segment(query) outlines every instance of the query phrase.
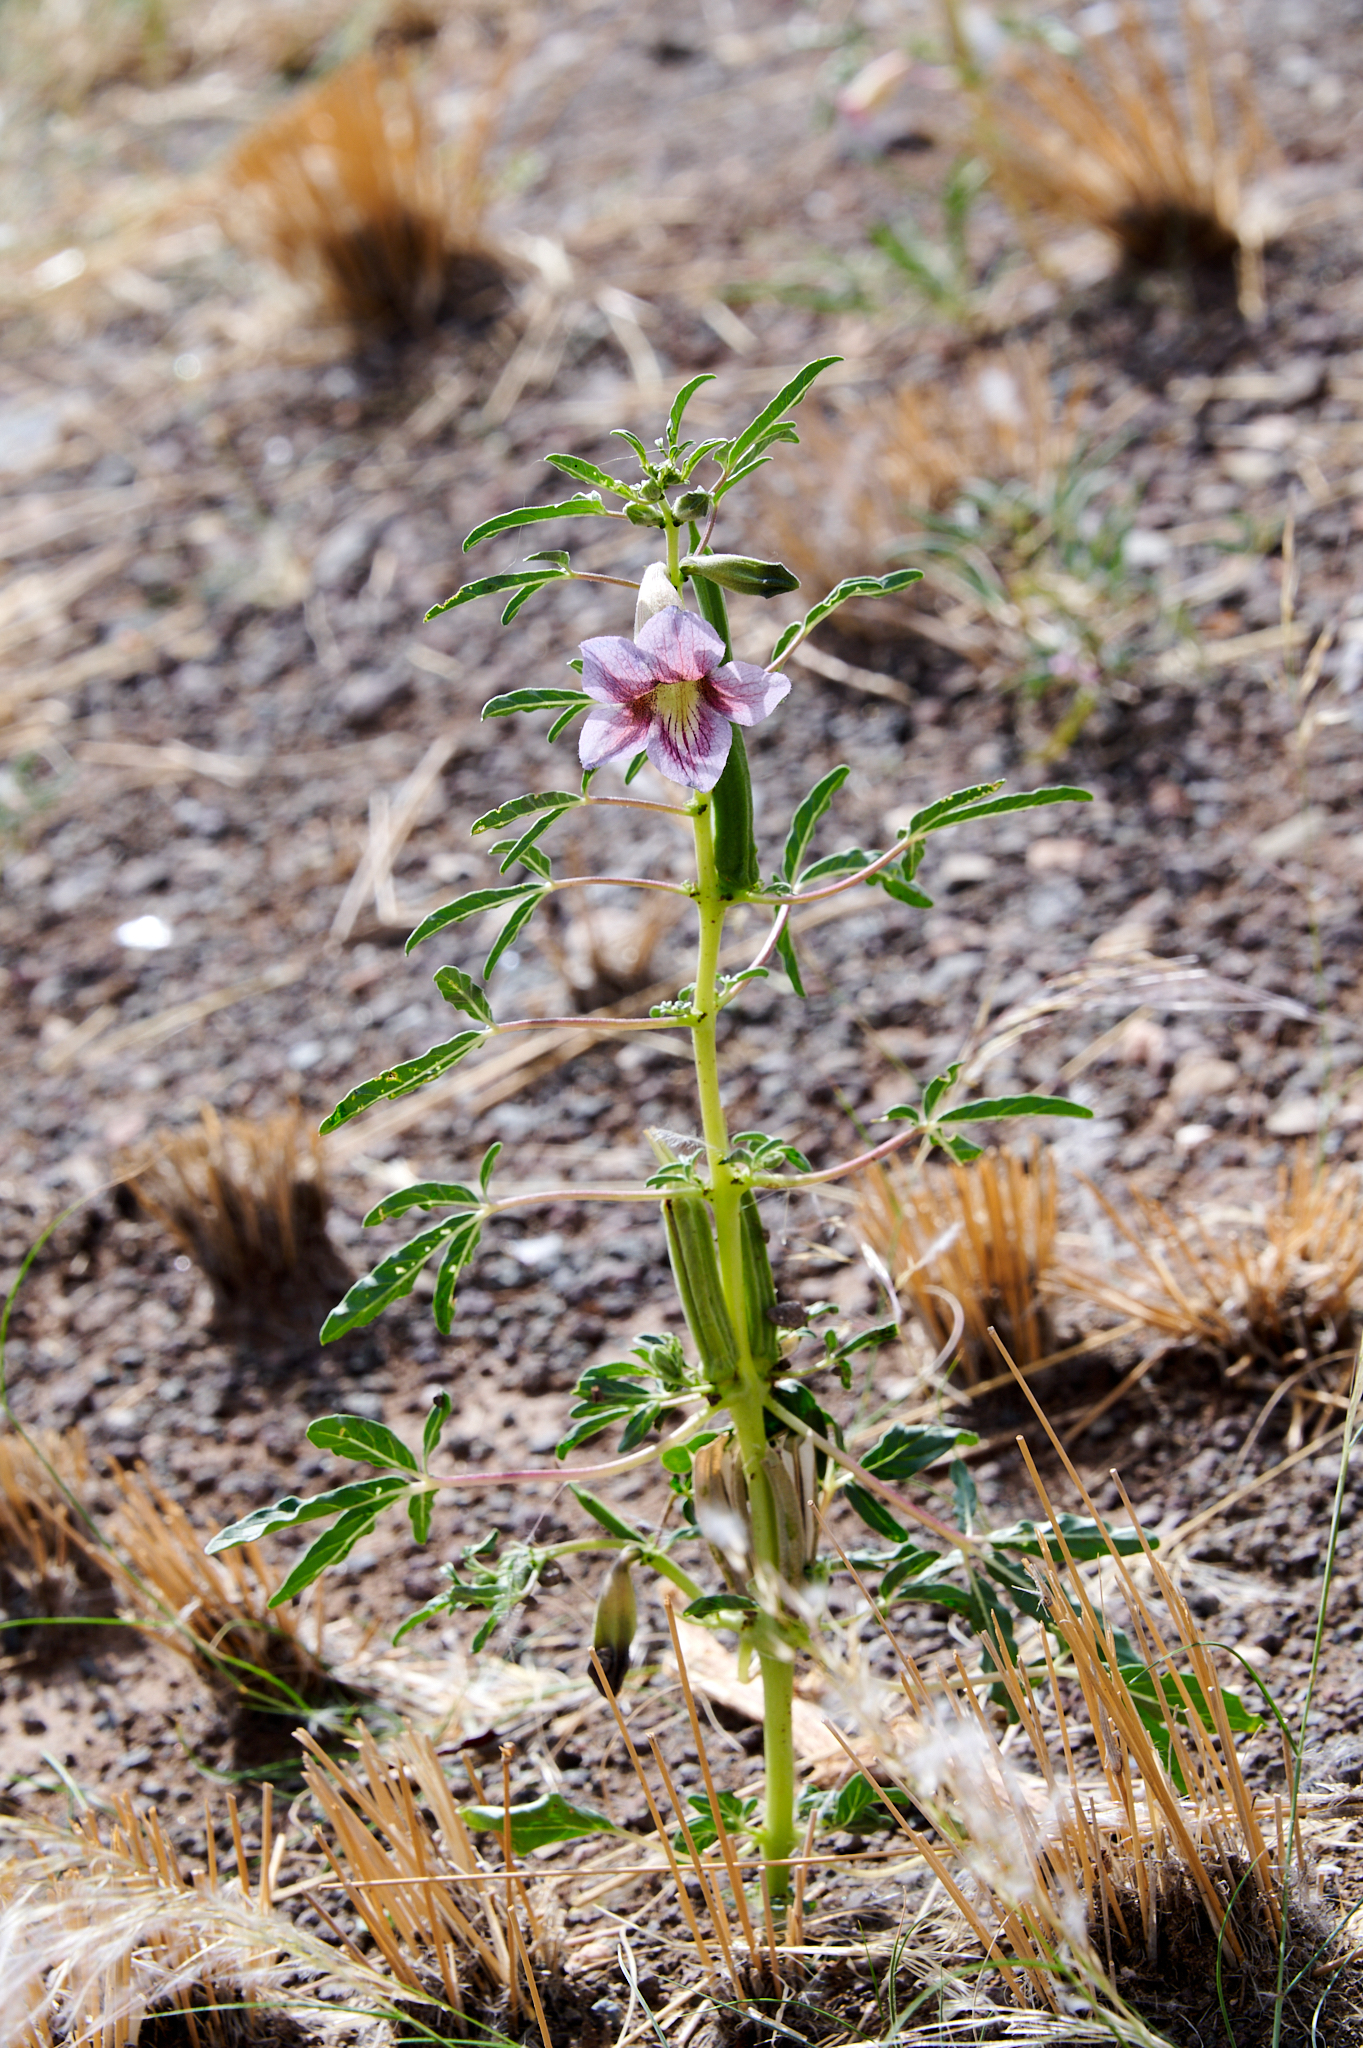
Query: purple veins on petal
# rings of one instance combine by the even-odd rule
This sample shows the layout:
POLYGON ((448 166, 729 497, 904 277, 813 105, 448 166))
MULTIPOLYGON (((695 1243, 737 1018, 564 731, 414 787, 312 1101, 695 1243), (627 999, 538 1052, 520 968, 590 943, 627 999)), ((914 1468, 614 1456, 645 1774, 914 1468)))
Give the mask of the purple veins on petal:
POLYGON ((701 791, 712 789, 722 771, 731 746, 731 729, 727 718, 703 699, 699 689, 683 685, 660 686, 647 749, 651 763, 669 779, 701 791))
POLYGON ((708 678, 706 684, 707 694, 726 717, 743 726, 752 726, 768 716, 790 691, 790 683, 784 675, 763 670, 750 663, 736 661, 716 669, 708 678))
POLYGON ((673 604, 647 618, 634 641, 618 636, 600 636, 581 643, 583 687, 596 703, 584 721, 578 751, 586 770, 644 746, 653 765, 672 781, 707 792, 719 779, 731 747, 731 722, 750 727, 766 717, 790 691, 788 679, 745 662, 722 663, 723 643, 719 634, 702 618, 673 604))
POLYGON ((653 723, 646 706, 642 709, 625 705, 609 704, 592 709, 585 718, 580 735, 579 760, 584 769, 592 769, 628 750, 637 752, 648 738, 653 723))
POLYGON ((677 606, 670 606, 655 614, 645 623, 638 637, 637 647, 651 658, 656 679, 697 682, 713 673, 723 656, 723 643, 718 633, 700 617, 677 606))
POLYGON ((582 679, 584 690, 599 701, 621 704, 630 703, 651 690, 659 679, 656 669, 642 645, 621 636, 599 636, 579 644, 583 662, 582 679))

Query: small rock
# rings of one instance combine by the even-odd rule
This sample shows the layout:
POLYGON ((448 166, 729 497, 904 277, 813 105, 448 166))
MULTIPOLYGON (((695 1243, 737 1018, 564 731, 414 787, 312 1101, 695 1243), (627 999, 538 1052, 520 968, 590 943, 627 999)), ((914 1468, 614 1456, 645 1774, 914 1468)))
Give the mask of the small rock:
POLYGON ((1197 1102, 1209 1097, 1227 1093, 1235 1084, 1239 1076, 1237 1067, 1228 1060, 1206 1055, 1195 1055, 1184 1060, 1170 1081, 1170 1097, 1180 1106, 1197 1102))
POLYGON ((1273 1136, 1294 1137, 1314 1135, 1321 1127, 1321 1105, 1315 1097, 1297 1096, 1287 1098, 1278 1105, 1266 1120, 1266 1128, 1273 1136))
POLYGON ((361 672, 348 680, 337 692, 336 701, 344 719, 352 728, 361 729, 376 724, 389 712, 408 702, 414 693, 411 678, 374 672, 361 672))

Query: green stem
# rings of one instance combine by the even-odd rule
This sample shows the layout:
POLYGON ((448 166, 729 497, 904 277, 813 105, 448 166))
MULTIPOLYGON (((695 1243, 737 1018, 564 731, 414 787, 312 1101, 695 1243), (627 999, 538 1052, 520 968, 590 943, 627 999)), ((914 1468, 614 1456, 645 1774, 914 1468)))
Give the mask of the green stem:
MULTIPOLYGON (((782 1564, 778 1518, 764 1469, 767 1446, 765 1415, 769 1387, 766 1372, 751 1356, 744 1282, 740 1205, 742 1190, 727 1162, 730 1148, 718 1074, 717 1039, 719 961, 726 907, 716 868, 712 805, 703 799, 697 803, 695 823, 699 933, 692 1034, 703 1136, 705 1141, 721 1283, 737 1341, 738 1363, 734 1381, 724 1391, 748 1485, 754 1559, 760 1579, 779 1584, 782 1564)), ((788 1860, 795 1842, 795 1765, 792 1712, 793 1666, 780 1657, 759 1653, 764 1703, 765 1810, 761 1841, 773 1900, 785 1899, 790 1883, 788 1860)))

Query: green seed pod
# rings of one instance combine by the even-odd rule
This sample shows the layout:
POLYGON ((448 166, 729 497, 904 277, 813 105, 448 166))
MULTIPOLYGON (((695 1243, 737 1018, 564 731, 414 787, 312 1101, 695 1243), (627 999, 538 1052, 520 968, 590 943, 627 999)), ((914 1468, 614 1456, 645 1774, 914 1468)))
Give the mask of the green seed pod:
POLYGON ((773 1366, 779 1363, 781 1355, 778 1327, 773 1313, 778 1301, 755 1193, 747 1188, 740 1198, 740 1218, 747 1333, 750 1354, 755 1364, 773 1366))
POLYGON ((766 598, 789 592, 799 588, 799 579, 782 563, 750 557, 720 554, 706 554, 698 556, 690 555, 683 558, 679 566, 684 573, 699 574, 729 591, 766 598))
POLYGON ((720 1387, 732 1380, 738 1365, 738 1346, 723 1291, 708 1204, 700 1195, 680 1194, 666 1198, 662 1205, 672 1268, 683 1311, 710 1383, 720 1387))
POLYGON ((630 1566, 638 1553, 626 1550, 614 1563, 608 1572, 596 1605, 592 1642, 605 1678, 605 1686, 594 1662, 590 1667, 590 1677, 599 1692, 617 1694, 629 1667, 631 1647, 637 1624, 637 1606, 630 1566))
POLYGON ((754 830, 751 780, 742 730, 736 726, 731 729, 731 743, 726 763, 711 794, 717 886, 727 900, 759 887, 760 873, 754 830))
POLYGON ((664 514, 651 505, 636 503, 629 503, 626 508, 626 515, 629 521, 637 526, 653 528, 662 528, 666 523, 664 514))
POLYGON ((709 493, 703 490, 691 490, 683 493, 673 502, 672 511, 677 520, 688 519, 698 520, 707 516, 711 508, 712 501, 709 493))
POLYGON ((640 497, 650 503, 656 503, 660 501, 663 495, 663 488, 662 483, 651 477, 643 482, 638 488, 640 497))

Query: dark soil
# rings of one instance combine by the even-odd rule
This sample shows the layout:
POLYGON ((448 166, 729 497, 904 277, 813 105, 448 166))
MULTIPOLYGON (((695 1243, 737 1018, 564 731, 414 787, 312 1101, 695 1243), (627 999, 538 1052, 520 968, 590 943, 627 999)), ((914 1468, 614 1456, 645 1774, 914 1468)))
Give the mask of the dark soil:
MULTIPOLYGON (((468 1068, 405 1124, 358 1121, 327 1151, 330 1251, 356 1273, 400 1236, 359 1219, 408 1179, 466 1174, 499 1138, 506 1179, 546 1193, 483 1247, 446 1341, 420 1292, 364 1333, 319 1351, 289 1289, 230 1305, 119 1182, 157 1138, 215 1112, 260 1120, 297 1103, 311 1122, 357 1081, 449 1034, 429 974, 446 956, 476 971, 487 934, 403 955, 416 916, 493 873, 467 827, 497 797, 572 779, 571 741, 546 758, 538 720, 478 723, 485 698, 531 679, 553 682, 585 633, 628 630, 624 596, 586 586, 540 601, 507 633, 487 606, 419 623, 468 574, 459 541, 481 518, 546 491, 545 447, 606 459, 613 424, 658 432, 664 400, 636 385, 640 340, 668 386, 713 369, 693 416, 707 433, 737 423, 810 356, 847 358, 821 405, 829 420, 905 376, 956 378, 967 350, 871 261, 868 229, 912 211, 930 228, 957 136, 939 76, 915 75, 869 143, 829 116, 837 81, 878 45, 852 9, 740 0, 688 16, 585 2, 564 8, 518 60, 496 138, 497 234, 554 238, 572 267, 510 416, 485 408, 546 291, 511 263, 512 312, 406 343, 319 325, 236 251, 190 189, 117 266, 82 212, 130 181, 196 176, 286 88, 240 51, 164 90, 112 83, 65 112, 12 88, 2 151, 9 321, 0 345, 0 554, 13 573, 0 613, 5 880, 0 901, 0 1197, 6 1274, 66 1205, 18 1294, 5 1358, 15 1421, 84 1431, 93 1457, 141 1463, 206 1532, 276 1496, 334 1482, 340 1467, 305 1442, 311 1417, 345 1409, 414 1434, 436 1388, 453 1394, 452 1464, 549 1470, 577 1373, 645 1330, 677 1326, 661 1233, 635 1211, 574 1206, 561 1191, 647 1170, 643 1128, 696 1122, 681 1039, 612 1044, 550 1033, 518 1070, 468 1068), (443 735, 448 752, 381 899, 332 936, 371 818, 443 735), (50 294, 32 288, 34 265, 89 234, 90 275, 50 294), (170 935, 157 951, 120 944, 117 928, 154 916, 170 935)), ((1295 222, 1267 252, 1265 318, 1253 326, 1205 279, 1119 276, 1065 295, 1026 268, 1004 339, 1044 345, 1058 392, 1086 377, 1081 418, 1096 437, 1121 424, 1104 491, 1142 535, 1121 600, 1146 599, 1128 644, 1066 750, 1041 759, 1070 702, 915 630, 912 612, 818 636, 848 681, 795 666, 789 703, 750 739, 765 857, 815 777, 850 762, 832 833, 868 846, 921 801, 984 778, 1081 783, 1093 804, 991 822, 929 856, 930 913, 869 897, 802 938, 808 1002, 758 983, 729 1014, 722 1055, 733 1127, 781 1129, 821 1166, 858 1147, 863 1125, 957 1055, 972 1030, 1095 959, 1151 955, 1209 970, 1195 1000, 1145 985, 1048 1017, 979 1076, 987 1093, 1063 1088, 1095 1113, 1056 1144, 1068 1228, 1095 1229, 1080 1171, 1121 1207, 1127 1186, 1192 1207, 1264 1199, 1302 1141, 1344 1171, 1363 1151, 1362 601, 1363 375, 1357 22, 1325 1, 1250 14, 1256 75, 1295 222), (1292 678, 1327 625, 1315 728, 1304 734, 1292 678), (1283 656, 1283 518, 1294 518, 1296 654, 1283 656)), ((577 1531, 576 1508, 554 1477, 450 1496, 426 1550, 390 1530, 359 1546, 327 1585, 328 1651, 356 1684, 463 1737, 515 1741, 515 1794, 576 1791, 634 1830, 653 1826, 604 1706, 583 1711, 594 1567, 577 1560, 470 1665, 463 1619, 426 1629, 385 1662, 395 1620, 438 1588, 436 1565, 493 1526, 542 1539, 577 1531)), ((64 1811, 66 1784, 155 1804, 183 1855, 199 1854, 203 1788, 238 1781, 250 1849, 262 1766, 297 1789, 287 1726, 244 1715, 227 1688, 143 1634, 95 1626, 5 1633, 0 1794, 13 1809, 64 1811)), ((1200 1530, 1179 1565, 1210 1633, 1248 1658, 1291 1719, 1306 1680, 1339 1446, 1335 1437, 1200 1530)), ((1295 1449, 1285 1401, 1236 1464, 1263 1402, 1210 1361, 1175 1351, 1085 1434, 1074 1453, 1104 1509, 1115 1464, 1147 1528, 1165 1533, 1295 1449)), ((683 925, 650 933, 616 890, 592 914, 517 944, 493 983, 499 1014, 563 1017, 688 974, 683 925)), ((1313 1784, 1349 1796, 1363 1774, 1363 1548, 1352 1476, 1311 1724, 1313 1784)), ((850 1210, 829 1199, 771 1218, 781 1295, 879 1313, 850 1210)), ((685 1791, 701 1784, 657 1606, 644 1604, 630 1726, 660 1734, 685 1791)), ((1031 1416, 1006 1398, 971 1414, 982 1508, 1000 1518, 1033 1506, 1011 1437, 1031 1416)), ((629 836, 562 828, 565 863, 667 873, 676 855, 663 820, 629 836)), ((1115 1386, 1137 1354, 1115 1345, 1038 1383, 1051 1410, 1075 1414, 1115 1386)), ((715 1707, 715 1767, 738 1790, 759 1774, 753 1723, 715 1707)), ((1352 1804, 1321 1849, 1331 1910, 1355 1903, 1352 1804)), ((588 2047, 597 1999, 627 1996, 603 1961, 562 2030, 588 2047)), ((895 1614, 920 1663, 953 1646, 944 1614, 895 1614)), ((987 279, 1014 243, 990 201, 973 227, 987 279)), ((831 1875, 810 1889, 844 1930, 859 1909, 831 1875)), ((623 1510, 650 1513, 657 1483, 635 1476, 608 1489, 623 1510)), ((655 1970, 681 1920, 670 1906, 640 1935, 655 1970)), ((1247 1756, 1260 1782, 1281 1782, 1281 1748, 1262 1735, 1247 1756)), ((740 652, 771 629, 755 600, 735 606, 740 652)), ((434 98, 458 86, 439 39, 424 53, 434 98)), ((29 1593, 3 1577, 8 1622, 31 1620, 29 1593)), ((862 1917, 900 1913, 870 1886, 862 1917)))

